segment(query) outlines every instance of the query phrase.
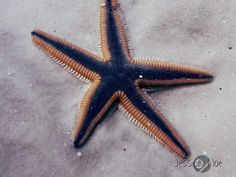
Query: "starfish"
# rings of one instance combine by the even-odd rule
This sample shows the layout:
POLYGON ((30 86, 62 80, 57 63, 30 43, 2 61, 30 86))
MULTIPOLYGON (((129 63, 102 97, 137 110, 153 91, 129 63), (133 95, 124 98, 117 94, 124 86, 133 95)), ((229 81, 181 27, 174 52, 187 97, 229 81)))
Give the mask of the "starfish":
POLYGON ((155 139, 162 143, 166 148, 179 157, 185 159, 189 156, 190 152, 185 142, 160 111, 155 108, 153 104, 143 90, 143 88, 148 88, 152 86, 160 87, 166 85, 193 84, 210 82, 214 77, 204 70, 182 65, 153 60, 140 60, 133 58, 129 49, 128 42, 120 16, 120 8, 117 0, 101 0, 100 7, 100 39, 101 55, 96 55, 90 52, 60 38, 49 34, 40 30, 34 30, 32 33, 32 40, 38 47, 42 49, 61 65, 72 72, 76 76, 83 79, 89 80, 92 84, 85 94, 80 106, 79 112, 76 117, 75 126, 71 135, 73 141, 76 148, 80 147, 85 144, 96 127, 100 123, 107 114, 111 107, 118 104, 120 109, 125 112, 125 114, 145 131, 155 139))

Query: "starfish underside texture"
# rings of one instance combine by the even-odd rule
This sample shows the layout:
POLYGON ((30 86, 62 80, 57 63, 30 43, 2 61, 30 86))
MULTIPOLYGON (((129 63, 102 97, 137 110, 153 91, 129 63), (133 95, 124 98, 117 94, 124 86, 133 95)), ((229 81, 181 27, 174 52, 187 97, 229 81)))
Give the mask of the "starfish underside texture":
POLYGON ((211 81, 213 77, 206 71, 192 67, 151 60, 139 60, 135 59, 131 56, 127 39, 125 34, 124 27, 121 21, 119 5, 117 0, 101 0, 100 7, 100 40, 101 54, 98 56, 58 37, 39 30, 32 31, 32 39, 35 44, 49 55, 60 64, 69 70, 75 75, 88 80, 92 83, 90 87, 85 94, 80 106, 80 110, 76 117, 76 121, 74 129, 72 133, 72 137, 75 147, 80 147, 86 142, 95 128, 103 119, 111 107, 118 104, 122 111, 132 120, 155 139, 162 143, 168 149, 179 157, 184 159, 188 157, 190 153, 186 144, 177 132, 160 112, 156 109, 142 89, 154 86, 188 84, 205 83, 211 81))

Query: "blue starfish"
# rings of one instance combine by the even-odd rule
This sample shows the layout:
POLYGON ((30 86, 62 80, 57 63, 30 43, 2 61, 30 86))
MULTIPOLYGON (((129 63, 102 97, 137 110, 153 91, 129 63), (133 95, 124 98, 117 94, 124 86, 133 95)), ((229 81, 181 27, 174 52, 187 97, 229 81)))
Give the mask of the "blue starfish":
POLYGON ((174 128, 168 122, 161 112, 157 111, 141 88, 152 86, 205 83, 211 81, 213 77, 206 71, 190 67, 152 60, 136 60, 131 56, 124 30, 119 14, 119 6, 116 0, 101 0, 100 17, 101 55, 99 56, 93 54, 60 38, 39 30, 32 31, 32 39, 35 44, 41 48, 60 64, 68 69, 77 76, 87 79, 92 82, 91 86, 86 93, 80 106, 80 111, 76 119, 77 120, 72 135, 75 147, 80 147, 86 142, 95 128, 102 120, 108 111, 115 103, 119 104, 121 109, 138 125, 142 127, 145 131, 157 140, 164 144, 168 149, 180 157, 186 159, 189 155, 189 151, 186 144, 174 128))

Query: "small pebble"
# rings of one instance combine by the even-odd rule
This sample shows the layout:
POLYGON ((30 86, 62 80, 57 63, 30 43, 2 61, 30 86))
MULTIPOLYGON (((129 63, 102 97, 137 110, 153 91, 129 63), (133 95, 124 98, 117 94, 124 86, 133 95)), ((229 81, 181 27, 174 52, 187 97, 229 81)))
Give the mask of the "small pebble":
POLYGON ((223 24, 225 24, 229 21, 225 19, 225 20, 222 21, 223 24))
POLYGON ((78 157, 82 156, 82 154, 79 150, 79 152, 77 152, 77 156, 80 156, 78 157))

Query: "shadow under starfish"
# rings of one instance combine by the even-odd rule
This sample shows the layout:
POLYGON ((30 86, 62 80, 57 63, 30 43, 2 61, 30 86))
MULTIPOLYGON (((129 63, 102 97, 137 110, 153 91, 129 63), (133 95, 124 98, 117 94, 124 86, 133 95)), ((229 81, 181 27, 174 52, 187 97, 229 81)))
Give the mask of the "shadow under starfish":
POLYGON ((55 60, 70 71, 77 76, 91 81, 92 83, 90 87, 83 98, 72 135, 75 147, 80 147, 86 142, 95 128, 102 120, 108 111, 115 103, 119 103, 120 107, 136 124, 140 126, 149 134, 161 143, 172 152, 182 158, 187 158, 190 153, 186 144, 177 132, 160 112, 155 108, 141 88, 151 86, 188 84, 205 83, 211 81, 213 77, 206 71, 190 67, 152 60, 148 60, 142 61, 132 58, 122 23, 119 14, 119 6, 116 0, 101 0, 100 9, 100 22, 101 52, 100 56, 95 55, 62 39, 39 30, 32 31, 32 39, 35 44, 46 52, 55 60))

